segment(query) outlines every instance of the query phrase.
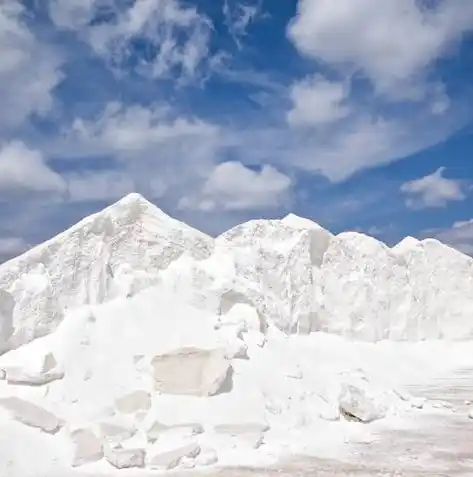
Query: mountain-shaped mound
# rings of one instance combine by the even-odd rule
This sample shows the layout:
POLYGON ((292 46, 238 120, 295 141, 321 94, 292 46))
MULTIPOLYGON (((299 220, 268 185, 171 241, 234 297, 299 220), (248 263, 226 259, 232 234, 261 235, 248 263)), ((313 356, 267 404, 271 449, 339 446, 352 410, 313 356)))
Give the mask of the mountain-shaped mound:
POLYGON ((130 194, 102 211, 85 218, 64 232, 0 266, 0 288, 10 292, 16 300, 13 322, 14 346, 51 332, 60 322, 65 310, 83 305, 100 303, 106 301, 117 270, 124 265, 148 273, 157 273, 186 251, 197 259, 205 258, 210 254, 213 246, 213 238, 169 216, 138 194, 130 194), (36 286, 24 286, 25 281, 36 286))

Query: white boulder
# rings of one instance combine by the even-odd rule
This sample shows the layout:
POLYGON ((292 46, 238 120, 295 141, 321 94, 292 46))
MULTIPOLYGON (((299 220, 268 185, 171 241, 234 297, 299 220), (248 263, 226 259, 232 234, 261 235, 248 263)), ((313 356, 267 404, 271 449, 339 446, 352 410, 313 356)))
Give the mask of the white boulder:
POLYGON ((157 470, 169 470, 175 468, 185 459, 193 459, 198 456, 201 450, 200 446, 196 442, 182 443, 176 443, 169 445, 162 445, 159 440, 149 451, 148 454, 147 467, 157 470))
POLYGON ((104 456, 102 443, 98 437, 89 429, 77 429, 70 433, 70 437, 73 447, 72 454, 72 460, 71 464, 74 468, 80 466, 101 460, 104 456))
POLYGON ((118 469, 143 468, 145 467, 146 459, 146 451, 143 449, 126 449, 119 447, 107 448, 106 446, 105 451, 105 457, 108 462, 114 467, 118 469))
POLYGON ((52 413, 28 401, 26 401, 17 397, 8 397, 6 398, 0 398, 0 407, 7 411, 13 419, 27 426, 39 429, 46 433, 54 434, 62 427, 63 423, 52 413))
POLYGON ((385 417, 387 411, 385 407, 377 402, 366 390, 353 384, 343 384, 339 400, 340 411, 345 417, 366 423, 368 423, 385 417))
POLYGON ((155 356, 151 361, 152 373, 156 390, 165 394, 179 394, 199 396, 211 396, 226 391, 225 386, 231 383, 232 368, 230 363, 225 357, 225 353, 220 350, 210 350, 194 348, 183 348, 172 352, 155 356))
POLYGON ((9 384, 37 386, 44 385, 56 380, 62 379, 64 377, 64 373, 57 363, 54 354, 50 352, 48 352, 36 359, 32 366, 10 366, 4 368, 5 378, 9 384))

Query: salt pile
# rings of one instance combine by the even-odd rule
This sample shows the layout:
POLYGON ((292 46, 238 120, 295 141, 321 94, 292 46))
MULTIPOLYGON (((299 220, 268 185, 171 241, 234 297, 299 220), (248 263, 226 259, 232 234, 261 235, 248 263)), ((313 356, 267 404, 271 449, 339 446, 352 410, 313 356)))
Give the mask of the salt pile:
POLYGON ((0 267, 0 403, 0 419, 9 439, 0 440, 0 469, 4 475, 60 475, 76 466, 90 473, 122 473, 126 468, 161 470, 235 464, 265 464, 287 454, 338 455, 346 441, 371 442, 375 425, 422 411, 418 401, 399 388, 396 359, 381 341, 470 338, 472 327, 468 315, 473 305, 471 259, 437 242, 409 240, 391 249, 374 239, 357 233, 332 234, 313 222, 291 215, 281 220, 247 222, 213 239, 171 218, 135 193, 56 237, 0 267), (31 454, 34 463, 20 453, 18 443, 31 454), (449 306, 449 296, 460 303, 449 306))

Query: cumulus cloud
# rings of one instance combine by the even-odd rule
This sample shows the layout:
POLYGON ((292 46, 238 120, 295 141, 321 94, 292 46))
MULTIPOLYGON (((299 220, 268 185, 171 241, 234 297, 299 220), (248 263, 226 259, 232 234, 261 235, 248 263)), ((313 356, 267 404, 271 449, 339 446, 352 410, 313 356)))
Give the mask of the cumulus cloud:
POLYGON ((0 192, 7 193, 25 192, 44 193, 60 193, 64 192, 66 186, 63 178, 48 166, 41 152, 31 149, 23 143, 19 141, 14 141, 0 145, 0 192))
POLYGON ((81 39, 87 43, 98 56, 102 58, 113 68, 127 68, 134 67, 137 72, 152 78, 159 78, 178 75, 183 82, 194 79, 202 74, 201 70, 210 64, 209 47, 212 24, 208 17, 198 12, 194 7, 186 6, 178 0, 136 0, 132 2, 120 3, 110 0, 49 0, 50 15, 56 26, 76 32, 81 39), (138 42, 141 46, 136 48, 138 42))
POLYGON ((400 189, 407 197, 406 204, 408 207, 416 209, 441 207, 445 207, 449 201, 461 201, 466 198, 465 187, 465 181, 456 179, 449 179, 442 176, 446 167, 441 167, 434 172, 421 178, 409 181, 403 184, 400 189))
POLYGON ((466 2, 410 0, 342 0, 338 1, 326 0, 299 0, 297 15, 288 29, 289 36, 301 53, 310 58, 345 69, 362 72, 372 82, 378 92, 397 96, 408 94, 413 99, 418 99, 426 94, 424 87, 418 80, 428 74, 427 70, 431 63, 446 53, 453 44, 462 39, 464 33, 473 30, 473 4, 466 2))
POLYGON ((464 125, 465 118, 472 112, 464 112, 462 104, 448 96, 446 87, 434 73, 433 66, 437 60, 448 54, 452 46, 460 42, 466 32, 473 31, 473 5, 466 6, 457 2, 428 2, 420 0, 339 0, 299 0, 296 15, 287 28, 288 36, 303 57, 311 60, 315 72, 293 82, 287 93, 290 104, 286 111, 286 121, 292 129, 292 134, 275 131, 270 143, 277 144, 271 157, 278 157, 302 169, 323 175, 333 182, 343 181, 357 173, 370 168, 382 166, 436 144, 464 125))
POLYGON ((33 114, 44 115, 50 111, 54 103, 53 91, 62 79, 61 66, 61 58, 50 46, 40 41, 28 27, 25 20, 27 11, 18 0, 5 0, 0 3, 0 102, 2 106, 2 113, 0 117, 0 132, 9 132, 21 125, 33 114))
POLYGON ((293 104, 292 108, 287 114, 288 123, 292 126, 317 126, 332 123, 345 117, 351 112, 346 102, 349 95, 348 89, 343 83, 335 82, 331 82, 325 79, 320 75, 316 75, 294 84, 290 91, 290 97, 293 104))
POLYGON ((183 197, 178 205, 182 209, 196 209, 202 211, 210 211, 219 210, 236 211, 275 208, 288 205, 288 196, 292 183, 290 178, 273 167, 268 165, 263 166, 259 171, 250 169, 240 162, 234 161, 229 161, 217 165, 212 172, 197 197, 183 197))

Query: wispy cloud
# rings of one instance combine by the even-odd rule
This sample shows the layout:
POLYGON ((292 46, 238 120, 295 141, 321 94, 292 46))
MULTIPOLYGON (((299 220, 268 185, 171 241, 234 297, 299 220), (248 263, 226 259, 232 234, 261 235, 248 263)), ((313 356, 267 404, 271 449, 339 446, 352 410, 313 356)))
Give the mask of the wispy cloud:
POLYGON ((84 1, 56 0, 49 0, 50 15, 56 26, 74 32, 91 47, 95 54, 104 59, 108 65, 114 69, 127 71, 131 68, 141 74, 152 78, 173 77, 185 82, 199 77, 202 73, 202 68, 209 64, 209 42, 212 29, 212 24, 208 17, 200 13, 193 7, 186 6, 178 0, 138 0, 122 4, 109 0, 88 0, 84 1))
POLYGON ((431 174, 403 183, 400 189, 407 197, 406 204, 409 208, 418 209, 426 208, 445 207, 450 201, 461 201, 467 199, 465 180, 455 179, 448 179, 443 176, 446 167, 441 167, 431 174))
POLYGON ((255 21, 261 13, 262 6, 260 1, 250 3, 252 4, 245 3, 239 0, 224 0, 223 11, 225 17, 225 21, 228 28, 229 32, 239 49, 242 49, 242 41, 247 34, 248 27, 255 21))

